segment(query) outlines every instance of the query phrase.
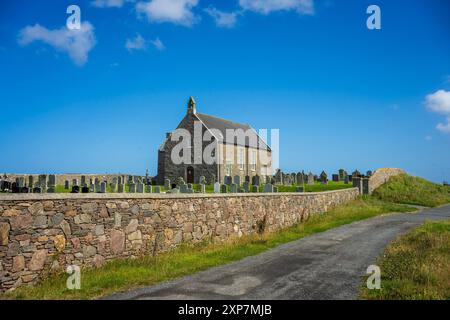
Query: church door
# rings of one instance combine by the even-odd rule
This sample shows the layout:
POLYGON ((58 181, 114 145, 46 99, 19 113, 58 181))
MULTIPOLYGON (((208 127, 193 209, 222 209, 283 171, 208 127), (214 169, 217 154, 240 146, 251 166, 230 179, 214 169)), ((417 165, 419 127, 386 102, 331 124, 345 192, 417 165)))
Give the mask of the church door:
POLYGON ((187 183, 194 183, 194 168, 192 167, 188 167, 187 170, 187 183))

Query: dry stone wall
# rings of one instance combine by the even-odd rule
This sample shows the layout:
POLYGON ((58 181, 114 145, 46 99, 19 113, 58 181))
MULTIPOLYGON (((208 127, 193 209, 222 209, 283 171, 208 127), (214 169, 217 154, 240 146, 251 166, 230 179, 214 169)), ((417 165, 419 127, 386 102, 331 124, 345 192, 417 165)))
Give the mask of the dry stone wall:
POLYGON ((266 231, 271 232, 299 223, 313 214, 324 212, 333 207, 356 198, 360 194, 357 188, 317 193, 301 193, 188 195, 142 194, 21 194, 0 196, 0 292, 27 283, 36 283, 45 274, 52 271, 61 270, 68 265, 77 265, 85 267, 100 267, 109 259, 136 257, 142 255, 153 255, 170 249, 184 242, 197 242, 207 239, 215 241, 223 241, 257 232, 258 226, 264 225, 266 231))

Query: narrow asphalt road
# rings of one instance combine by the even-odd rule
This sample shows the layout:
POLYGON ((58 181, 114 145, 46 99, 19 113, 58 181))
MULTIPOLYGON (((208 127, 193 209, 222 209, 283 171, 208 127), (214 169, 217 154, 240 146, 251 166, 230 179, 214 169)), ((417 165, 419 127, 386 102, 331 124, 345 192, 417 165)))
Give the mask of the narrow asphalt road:
POLYGON ((285 244, 255 256, 249 257, 233 263, 213 268, 194 274, 156 285, 113 295, 105 299, 302 299, 355 299, 368 266, 374 263, 387 244, 403 233, 427 220, 435 220, 450 219, 450 205, 442 207, 424 210, 416 214, 393 214, 381 216, 349 224, 285 244))

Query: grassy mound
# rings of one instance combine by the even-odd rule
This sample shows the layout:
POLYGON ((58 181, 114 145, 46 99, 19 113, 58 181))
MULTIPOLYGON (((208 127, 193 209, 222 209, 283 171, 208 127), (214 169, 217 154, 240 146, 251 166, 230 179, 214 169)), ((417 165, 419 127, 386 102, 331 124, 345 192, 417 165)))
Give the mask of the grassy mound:
POLYGON ((450 187, 441 185, 435 184, 424 179, 417 177, 410 176, 406 174, 403 174, 393 177, 386 183, 375 190, 373 194, 376 197, 385 201, 399 203, 412 204, 433 207, 445 204, 450 203, 450 187))
POLYGON ((428 222, 400 237, 386 248, 385 252, 377 262, 381 270, 381 290, 370 290, 363 286, 360 296, 363 299, 396 300, 450 299, 450 220, 441 222, 428 222))

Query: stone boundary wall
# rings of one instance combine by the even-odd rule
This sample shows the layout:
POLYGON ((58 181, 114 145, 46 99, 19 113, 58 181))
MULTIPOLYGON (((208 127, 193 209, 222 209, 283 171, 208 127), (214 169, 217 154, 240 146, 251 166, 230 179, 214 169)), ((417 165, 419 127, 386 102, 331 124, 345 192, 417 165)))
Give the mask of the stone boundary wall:
POLYGON ((264 226, 266 231, 271 232, 293 225, 306 219, 311 215, 326 211, 335 206, 355 199, 359 194, 357 187, 342 190, 314 193, 229 194, 200 195, 180 194, 167 195, 163 194, 22 194, 0 196, 0 292, 27 283, 35 283, 49 272, 61 270, 68 265, 77 265, 85 267, 99 267, 110 259, 136 257, 142 255, 153 255, 170 249, 183 242, 197 242, 207 239, 215 241, 224 241, 234 237, 256 233, 258 228, 264 226))
POLYGON ((377 169, 369 179, 369 185, 368 189, 369 194, 372 194, 375 189, 379 187, 383 184, 389 181, 390 177, 398 175, 407 173, 403 170, 398 168, 384 168, 380 169, 377 169))

